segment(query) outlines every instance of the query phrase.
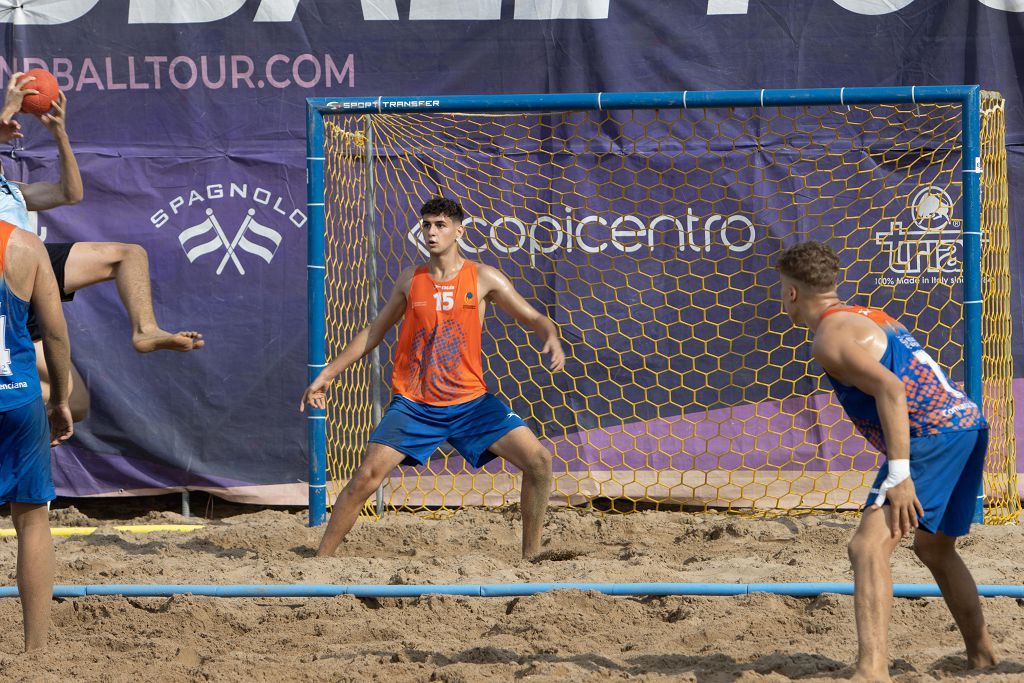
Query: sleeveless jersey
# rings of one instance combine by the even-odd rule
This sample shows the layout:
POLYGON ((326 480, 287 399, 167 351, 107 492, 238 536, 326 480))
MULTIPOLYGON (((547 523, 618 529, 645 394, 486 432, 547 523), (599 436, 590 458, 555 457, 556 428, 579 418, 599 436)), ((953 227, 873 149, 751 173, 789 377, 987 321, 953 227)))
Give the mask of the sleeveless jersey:
POLYGON ((394 356, 392 387, 394 393, 416 402, 440 406, 460 404, 478 398, 486 393, 482 369, 480 316, 476 264, 467 260, 455 278, 444 282, 436 282, 431 278, 427 265, 417 268, 411 282, 405 314, 394 356))
MULTIPOLYGON (((826 311, 820 319, 839 312, 850 312, 862 315, 879 325, 887 337, 887 347, 879 362, 904 382, 911 438, 950 432, 986 429, 988 425, 977 404, 951 383, 938 365, 902 324, 881 311, 859 307, 845 306, 826 311)), ((874 398, 855 387, 842 384, 826 373, 834 389, 837 398, 856 427, 872 445, 884 454, 886 450, 881 423, 874 398)))
POLYGON ((29 221, 29 216, 26 203, 20 186, 16 183, 9 182, 4 176, 0 174, 0 221, 11 224, 18 228, 34 232, 29 221))
POLYGON ((10 237, 16 226, 0 220, 0 413, 20 407, 41 397, 40 385, 36 367, 36 356, 32 340, 26 326, 29 304, 12 293, 6 284, 5 273, 6 253, 10 237))

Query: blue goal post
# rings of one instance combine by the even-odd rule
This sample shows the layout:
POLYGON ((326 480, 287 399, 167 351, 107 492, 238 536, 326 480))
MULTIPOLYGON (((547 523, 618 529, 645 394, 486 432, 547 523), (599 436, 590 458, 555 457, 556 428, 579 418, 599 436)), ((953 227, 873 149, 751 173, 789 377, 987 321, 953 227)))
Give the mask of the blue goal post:
MULTIPOLYGON (((389 97, 325 97, 307 98, 308 314, 308 377, 311 382, 328 361, 325 284, 328 264, 325 258, 325 245, 328 238, 326 188, 325 118, 391 114, 455 113, 464 114, 495 114, 629 110, 670 110, 740 108, 951 104, 960 105, 960 132, 962 187, 962 272, 963 376, 966 393, 980 405, 983 399, 981 176, 982 168, 980 130, 981 88, 977 85, 876 87, 713 91, 389 97)), ((322 525, 326 520, 328 483, 327 412, 316 408, 307 409, 309 473, 309 525, 322 525)), ((373 216, 363 216, 370 231, 378 229, 373 216)), ((380 364, 378 359, 373 385, 380 386, 380 364)), ((372 156, 373 139, 365 140, 368 154, 372 156)), ((380 396, 376 396, 375 416, 379 416, 380 396)), ((375 268, 375 258, 369 257, 366 268, 375 268)), ((371 175, 367 192, 375 192, 371 175)), ((366 211, 373 213, 373 200, 366 211)))

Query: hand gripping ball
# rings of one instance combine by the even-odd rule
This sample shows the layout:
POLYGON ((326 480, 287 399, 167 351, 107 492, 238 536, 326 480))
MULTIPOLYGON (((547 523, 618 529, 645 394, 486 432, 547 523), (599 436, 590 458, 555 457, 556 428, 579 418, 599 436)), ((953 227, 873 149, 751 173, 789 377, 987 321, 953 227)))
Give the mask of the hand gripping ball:
POLYGON ((37 94, 29 94, 24 97, 21 106, 21 112, 37 115, 45 114, 50 110, 52 105, 59 97, 59 91, 56 79, 51 73, 43 69, 33 69, 26 72, 18 81, 22 81, 28 77, 34 77, 34 80, 29 80, 22 88, 38 90, 37 94))

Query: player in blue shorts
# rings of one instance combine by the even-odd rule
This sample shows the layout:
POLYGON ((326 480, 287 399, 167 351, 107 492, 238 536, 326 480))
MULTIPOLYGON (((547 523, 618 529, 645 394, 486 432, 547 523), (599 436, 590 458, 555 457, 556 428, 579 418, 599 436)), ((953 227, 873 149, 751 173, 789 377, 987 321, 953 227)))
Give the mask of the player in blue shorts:
MULTIPOLYGON (((147 253, 140 245, 110 242, 49 242, 45 245, 62 301, 71 301, 78 290, 105 281, 114 280, 131 325, 133 349, 141 353, 159 350, 191 351, 203 347, 202 335, 195 331, 167 332, 158 326, 153 309, 147 253)), ((35 232, 29 221, 29 211, 42 211, 80 202, 83 197, 83 184, 65 127, 67 104, 66 97, 62 94, 50 113, 40 116, 40 121, 51 133, 56 143, 60 165, 59 182, 18 183, 7 180, 0 169, 0 219, 27 231, 35 232)), ((32 92, 31 79, 16 71, 9 79, 0 116, 0 143, 22 136, 19 125, 12 117, 19 111, 23 97, 32 92)), ((85 419, 89 409, 89 395, 81 376, 72 365, 71 409, 76 422, 85 419)), ((34 314, 30 311, 28 323, 37 354, 37 366, 44 398, 49 393, 50 379, 42 353, 41 332, 34 314)))
POLYGON ((378 346, 388 331, 404 317, 396 346, 392 379, 393 399, 369 439, 362 462, 337 499, 317 555, 332 555, 353 525, 364 502, 398 464, 423 465, 442 442, 447 441, 475 468, 498 456, 523 470, 521 501, 523 524, 522 555, 528 559, 539 551, 552 474, 550 454, 513 410, 487 391, 483 378, 481 347, 482 320, 489 301, 538 334, 544 343, 542 353, 550 353, 550 369, 557 372, 564 367, 564 355, 555 325, 518 294, 505 276, 495 268, 464 259, 458 251, 458 240, 464 232, 462 207, 453 200, 436 198, 426 202, 421 211, 423 233, 430 256, 427 264, 403 270, 385 306, 370 325, 357 334, 306 390, 300 404, 325 408, 325 390, 340 373, 378 346))
POLYGON ((51 473, 50 446, 70 438, 73 428, 69 402, 70 355, 68 338, 56 284, 45 248, 38 237, 0 220, 0 504, 9 503, 18 540, 17 583, 22 602, 25 645, 27 651, 46 644, 54 571, 54 560, 47 505, 55 496, 51 473), (33 345, 26 324, 30 302, 35 309, 41 329, 45 361, 54 380, 48 402, 42 400, 33 345))
POLYGON ((968 534, 981 490, 989 426, 977 405, 949 381, 937 364, 902 325, 881 311, 845 305, 837 296, 838 254, 820 242, 802 242, 784 251, 778 260, 783 308, 794 324, 809 327, 813 335, 812 354, 825 371, 844 410, 862 435, 887 458, 878 474, 858 529, 847 548, 854 570, 855 594, 854 599, 859 646, 854 680, 888 681, 888 631, 892 599, 890 557, 902 537, 914 530, 914 550, 933 575, 963 637, 970 667, 985 667, 995 664, 994 652, 986 629, 976 585, 955 547, 956 537, 968 534))

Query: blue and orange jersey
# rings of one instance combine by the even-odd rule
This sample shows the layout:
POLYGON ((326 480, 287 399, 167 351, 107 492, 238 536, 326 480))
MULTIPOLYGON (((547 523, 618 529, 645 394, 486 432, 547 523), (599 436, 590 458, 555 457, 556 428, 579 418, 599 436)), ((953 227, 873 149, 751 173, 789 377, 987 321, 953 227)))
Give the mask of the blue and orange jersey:
MULTIPOLYGON (((911 438, 942 433, 986 429, 988 425, 978 406, 950 381, 942 370, 903 325, 882 311, 854 306, 844 306, 827 310, 820 319, 841 312, 850 312, 862 315, 879 325, 887 337, 887 348, 879 362, 901 380, 905 387, 911 438)), ((886 453, 881 423, 874 398, 855 387, 842 384, 826 373, 834 389, 836 396, 853 423, 869 442, 882 453, 886 453)))
POLYGON ((451 280, 439 283, 431 277, 427 266, 418 267, 412 279, 406 305, 405 315, 396 346, 392 379, 392 389, 394 393, 416 402, 439 406, 460 404, 477 398, 487 393, 482 371, 480 303, 478 293, 476 263, 466 260, 458 274, 451 280))
POLYGON ((36 368, 36 356, 32 340, 26 326, 28 315, 29 303, 17 297, 8 287, 5 275, 6 255, 10 236, 17 228, 9 222, 0 221, 0 412, 15 409, 39 398, 41 394, 38 374, 36 368))

